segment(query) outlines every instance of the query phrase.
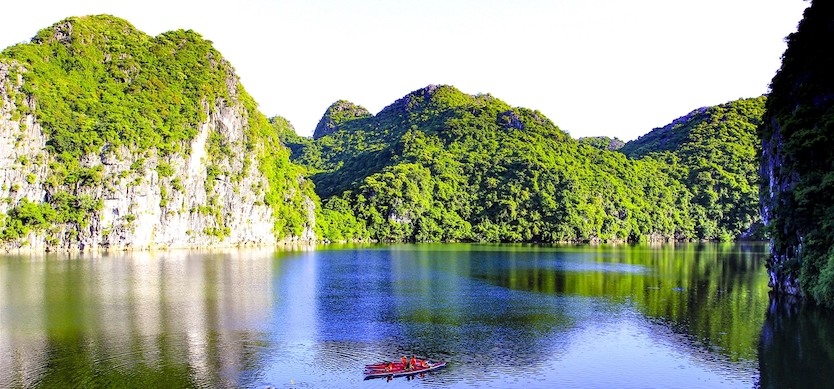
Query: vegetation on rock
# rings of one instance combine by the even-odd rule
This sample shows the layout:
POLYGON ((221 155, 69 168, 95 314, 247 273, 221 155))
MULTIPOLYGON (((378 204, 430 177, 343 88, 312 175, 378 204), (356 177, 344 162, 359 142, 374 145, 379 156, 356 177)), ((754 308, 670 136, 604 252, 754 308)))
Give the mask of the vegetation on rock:
MULTIPOLYGON (((264 193, 264 201, 272 206, 276 222, 275 233, 279 238, 299 234, 307 221, 302 196, 315 197, 311 185, 298 178, 303 169, 288 162, 289 152, 280 142, 268 120, 258 111, 255 102, 240 85, 231 65, 212 47, 212 43, 191 30, 176 30, 151 37, 137 30, 127 21, 108 15, 69 18, 39 32, 30 42, 12 46, 0 52, 0 63, 13 70, 9 80, 22 76, 23 84, 12 100, 16 102, 14 118, 23 121, 31 113, 47 137, 48 178, 43 183, 47 198, 23 200, 14 205, 3 226, 2 237, 7 240, 18 238, 29 229, 46 226, 39 217, 29 218, 30 200, 39 204, 45 219, 51 223, 95 219, 100 207, 90 206, 78 196, 94 193, 106 177, 101 177, 101 164, 105 157, 126 158, 118 152, 125 149, 133 158, 139 184, 147 156, 160 163, 154 169, 173 186, 165 190, 172 192, 176 189, 166 157, 191 154, 190 145, 201 127, 218 107, 240 107, 246 124, 245 146, 270 184, 264 193), (78 212, 87 215, 80 219, 72 215, 78 212), (53 218, 50 208, 58 214, 53 218)), ((210 192, 216 176, 234 174, 245 177, 248 165, 238 172, 224 171, 223 163, 231 145, 218 144, 209 150, 206 189, 210 192)), ((210 235, 226 236, 229 232, 223 229, 224 214, 219 213, 218 226, 210 235)), ((79 221, 71 228, 79 232, 86 226, 79 221)), ((210 141, 220 142, 215 133, 210 141)))
POLYGON ((761 189, 762 211, 770 238, 773 257, 768 266, 774 289, 793 293, 798 280, 799 293, 808 296, 829 307, 834 307, 834 236, 831 231, 834 226, 834 157, 831 151, 831 140, 834 135, 834 53, 831 43, 834 38, 834 3, 816 0, 806 10, 796 32, 787 37, 788 47, 784 54, 781 68, 773 79, 762 125, 759 131, 762 141, 761 177, 763 181, 761 189))
POLYGON ((623 147, 626 143, 618 138, 613 138, 602 136, 595 137, 583 137, 578 139, 579 142, 596 148, 604 150, 615 151, 623 147))
POLYGON ((367 118, 373 116, 367 109, 344 100, 339 100, 331 105, 321 119, 314 131, 313 138, 317 139, 334 132, 338 131, 341 124, 358 119, 367 118))
POLYGON ((243 140, 229 140, 217 133, 208 134, 205 160, 207 203, 192 211, 214 217, 215 222, 200 232, 221 239, 231 234, 214 185, 221 178, 239 186, 254 162, 269 185, 252 184, 259 203, 272 206, 277 237, 301 236, 315 212, 317 235, 330 240, 542 242, 577 241, 634 241, 658 239, 733 239, 748 233, 758 221, 754 131, 763 113, 764 97, 740 100, 696 111, 629 143, 605 137, 573 139, 537 111, 510 106, 489 94, 472 96, 449 86, 429 86, 404 96, 374 116, 361 106, 341 100, 328 107, 311 139, 298 136, 286 118, 265 118, 240 84, 232 68, 210 44, 193 31, 172 31, 151 38, 121 19, 103 15, 67 19, 39 32, 32 42, 5 48, 0 57, 9 80, 22 79, 20 92, 11 97, 21 124, 32 113, 47 137, 47 178, 27 177, 28 185, 42 185, 47 194, 45 200, 18 198, 5 219, 1 236, 7 241, 20 240, 29 230, 70 223, 77 233, 96 221, 101 208, 98 188, 125 179, 141 184, 142 173, 152 168, 160 179, 161 208, 170 207, 169 198, 185 190, 171 158, 191 154, 190 144, 216 109, 235 107, 246 122, 243 140), (132 158, 131 170, 110 178, 103 175, 101 159, 127 149, 132 158), (238 163, 236 154, 248 155, 238 163))

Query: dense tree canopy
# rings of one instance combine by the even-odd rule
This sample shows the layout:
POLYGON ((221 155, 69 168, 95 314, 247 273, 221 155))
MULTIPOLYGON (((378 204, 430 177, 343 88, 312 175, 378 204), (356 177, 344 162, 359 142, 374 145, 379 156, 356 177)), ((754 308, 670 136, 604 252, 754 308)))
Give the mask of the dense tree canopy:
POLYGON ((676 177, 684 183, 692 194, 692 212, 698 236, 728 240, 742 235, 762 238, 758 205, 758 165, 757 154, 761 152, 755 129, 761 122, 766 99, 762 97, 742 99, 711 107, 700 108, 664 127, 656 129, 627 144, 618 150, 633 158, 650 155, 663 160, 675 160, 682 168, 676 177))
MULTIPOLYGON (((29 43, 12 46, 0 53, 0 60, 24 79, 22 92, 13 97, 20 117, 33 111, 48 137, 52 195, 45 204, 20 202, 8 215, 3 232, 9 240, 28 229, 73 219, 83 226, 86 216, 98 211, 101 204, 70 188, 100 185, 101 170, 79 164, 79 158, 127 147, 135 154, 147 152, 162 156, 189 152, 188 146, 214 106, 242 106, 247 119, 246 150, 256 155, 262 173, 270 181, 263 198, 277 214, 275 232, 281 236, 298 234, 306 217, 305 195, 316 208, 318 234, 332 240, 359 239, 418 241, 454 241, 533 242, 670 239, 733 239, 749 232, 758 221, 754 130, 762 115, 764 98, 746 99, 698 110, 629 144, 605 137, 573 139, 538 111, 511 106, 488 94, 468 95, 450 86, 430 86, 410 93, 374 115, 358 105, 340 99, 327 109, 312 139, 298 136, 285 118, 266 119, 238 81, 233 69, 212 46, 195 32, 178 30, 150 38, 123 20, 105 15, 68 19, 42 31, 29 43), (317 194, 303 177, 312 177, 317 194), (76 208, 61 211, 67 203, 76 208)), ((215 137, 209 137, 211 153, 229 152, 215 137)), ((171 167, 162 163, 155 168, 161 176, 170 175, 171 167)), ((211 178, 224 173, 213 166, 206 166, 211 178)))

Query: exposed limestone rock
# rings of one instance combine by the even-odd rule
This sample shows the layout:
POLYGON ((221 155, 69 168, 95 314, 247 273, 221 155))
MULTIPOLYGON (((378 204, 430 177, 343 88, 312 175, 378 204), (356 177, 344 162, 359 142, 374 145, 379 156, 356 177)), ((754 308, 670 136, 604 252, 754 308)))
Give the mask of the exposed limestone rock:
MULTIPOLYGON (((265 188, 269 188, 269 181, 260 173, 256 156, 247 152, 245 145, 245 130, 249 119, 242 105, 229 106, 217 101, 212 107, 206 104, 207 120, 199 126, 199 132, 182 153, 161 157, 153 149, 138 155, 126 147, 111 149, 106 146, 100 154, 86 155, 80 162, 83 167, 101 167, 102 185, 63 188, 75 195, 88 195, 102 203, 102 208, 83 229, 73 225, 57 225, 45 230, 30 232, 26 240, 6 243, 6 249, 18 248, 39 250, 111 248, 116 249, 182 248, 216 246, 265 245, 278 243, 273 232, 274 221, 273 210, 264 200, 265 188), (210 139, 213 135, 231 151, 226 154, 212 157, 210 139), (163 163, 171 167, 172 174, 163 177, 157 169, 163 163), (221 173, 207 182, 209 165, 214 165, 221 173)), ((0 192, 0 213, 6 213, 23 198, 39 203, 52 195, 45 184, 51 174, 48 165, 52 158, 46 150, 47 139, 34 114, 37 102, 22 98, 23 67, 0 62, 0 192), (21 100, 28 108, 17 107, 21 100)), ((315 242, 315 202, 305 196, 304 203, 308 221, 301 236, 286 239, 293 242, 315 242)), ((234 96, 237 83, 232 81, 229 92, 234 96)))
POLYGON ((0 62, 0 198, 9 200, 0 202, 0 213, 6 214, 11 204, 15 204, 22 198, 33 200, 42 200, 46 193, 42 186, 47 170, 47 155, 43 150, 47 141, 41 130, 40 125, 35 122, 33 115, 21 116, 15 99, 33 111, 36 105, 31 100, 23 99, 23 95, 19 90, 23 82, 21 72, 26 71, 17 64, 10 65, 0 62))
MULTIPOLYGON (((769 125, 774 130, 770 138, 762 140, 762 152, 760 173, 763 178, 764 186, 760 190, 761 204, 761 213, 764 225, 769 226, 778 216, 776 211, 777 205, 786 201, 781 197, 791 192, 799 181, 799 172, 786 172, 782 167, 788 165, 786 159, 790 157, 783 150, 784 140, 781 133, 781 128, 775 120, 770 120, 769 125)), ((801 250, 801 243, 795 247, 791 247, 786 250, 781 250, 775 246, 771 247, 771 257, 768 261, 769 286, 777 292, 793 295, 801 295, 797 272, 784 269, 783 265, 796 258, 801 250)), ((784 236, 793 236, 796 241, 803 241, 799 230, 784 229, 778 233, 784 236)))

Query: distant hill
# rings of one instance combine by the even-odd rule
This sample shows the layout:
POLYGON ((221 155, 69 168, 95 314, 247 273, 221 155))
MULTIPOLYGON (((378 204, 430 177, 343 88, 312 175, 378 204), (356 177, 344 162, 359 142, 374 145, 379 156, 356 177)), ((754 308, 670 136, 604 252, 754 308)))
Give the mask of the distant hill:
POLYGON ((667 151, 680 154, 682 148, 694 149, 706 147, 706 143, 732 143, 747 146, 757 147, 756 127, 760 124, 766 98, 762 96, 757 98, 740 99, 716 106, 699 108, 663 127, 655 129, 635 140, 626 143, 619 151, 633 158, 639 158, 653 152, 663 152, 667 151))
POLYGON ((331 105, 321 119, 313 133, 313 138, 318 139, 322 137, 338 131, 343 123, 355 123, 356 119, 368 118, 373 116, 367 109, 344 100, 340 100, 331 105))

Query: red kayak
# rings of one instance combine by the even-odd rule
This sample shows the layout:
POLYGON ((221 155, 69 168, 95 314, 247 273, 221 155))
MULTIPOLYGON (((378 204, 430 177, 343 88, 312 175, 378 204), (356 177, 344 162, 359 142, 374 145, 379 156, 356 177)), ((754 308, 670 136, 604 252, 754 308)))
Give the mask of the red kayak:
POLYGON ((427 363, 427 367, 423 367, 408 369, 404 369, 402 362, 392 363, 392 367, 389 371, 386 367, 388 363, 383 363, 368 365, 366 365, 366 369, 364 373, 367 378, 390 377, 398 377, 418 374, 446 367, 447 362, 427 363))

